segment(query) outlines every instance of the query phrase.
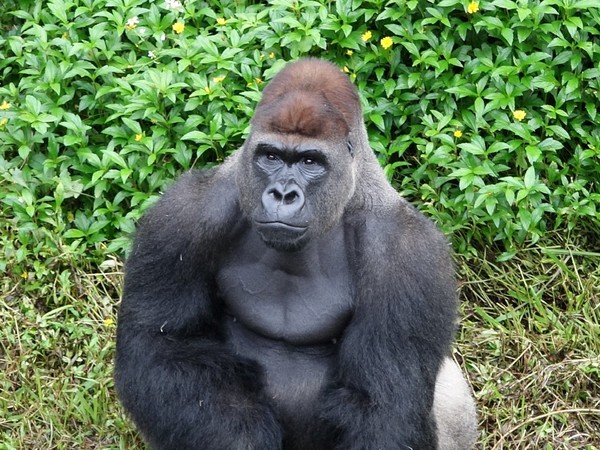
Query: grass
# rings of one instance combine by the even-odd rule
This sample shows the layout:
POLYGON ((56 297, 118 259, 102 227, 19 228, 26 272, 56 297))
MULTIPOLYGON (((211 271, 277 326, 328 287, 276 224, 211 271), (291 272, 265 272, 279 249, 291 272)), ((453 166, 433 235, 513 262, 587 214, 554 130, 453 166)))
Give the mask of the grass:
POLYGON ((7 277, 3 284, 3 292, 0 296, 0 319, 3 325, 0 332, 0 449, 127 449, 144 448, 131 426, 123 416, 116 399, 112 379, 112 367, 116 314, 122 276, 121 263, 111 259, 104 264, 102 270, 94 272, 82 261, 83 268, 75 268, 57 273, 49 272, 46 286, 41 287, 42 280, 36 280, 37 287, 27 286, 28 282, 23 280, 12 286, 7 277))
MULTIPOLYGON (((457 344, 456 357, 465 370, 476 394, 481 424, 481 438, 478 447, 484 449, 600 449, 600 256, 597 242, 555 236, 548 241, 553 244, 523 250, 511 261, 499 264, 492 263, 485 257, 459 262, 460 293, 463 304, 463 318, 457 344)), ((44 264, 42 273, 2 278, 0 299, 0 449, 144 449, 143 444, 124 415, 116 399, 111 375, 116 314, 122 279, 122 264, 110 258, 94 271, 85 260, 57 255, 67 263, 44 264)))
POLYGON ((462 265, 462 292, 464 315, 459 343, 464 364, 477 397, 482 421, 482 449, 598 449, 600 442, 600 253, 578 251, 567 242, 560 242, 561 247, 537 247, 521 252, 516 258, 501 265, 478 259, 462 265))

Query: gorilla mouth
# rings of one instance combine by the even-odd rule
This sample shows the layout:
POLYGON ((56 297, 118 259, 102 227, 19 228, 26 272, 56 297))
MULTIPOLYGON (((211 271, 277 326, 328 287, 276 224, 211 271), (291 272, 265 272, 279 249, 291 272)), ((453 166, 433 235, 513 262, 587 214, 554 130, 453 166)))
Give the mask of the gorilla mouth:
POLYGON ((305 234, 309 226, 294 225, 283 222, 277 221, 256 221, 255 223, 259 233, 273 234, 288 235, 294 238, 298 238, 305 234))
POLYGON ((265 226, 274 228, 278 228, 294 230, 305 230, 309 227, 306 225, 298 225, 290 224, 285 222, 277 221, 256 221, 257 226, 265 226))
POLYGON ((270 246, 277 249, 286 250, 293 249, 301 246, 300 242, 308 230, 308 226, 293 225, 284 222, 274 221, 255 221, 255 225, 256 229, 265 243, 270 246))

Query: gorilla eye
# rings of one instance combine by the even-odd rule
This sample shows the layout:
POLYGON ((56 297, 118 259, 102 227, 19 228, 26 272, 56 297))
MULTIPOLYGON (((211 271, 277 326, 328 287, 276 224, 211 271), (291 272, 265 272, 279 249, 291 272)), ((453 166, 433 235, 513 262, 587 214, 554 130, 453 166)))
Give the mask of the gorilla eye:
POLYGON ((304 159, 303 157, 303 163, 307 165, 311 165, 316 164, 316 160, 313 158, 309 157, 305 157, 304 159))
POLYGON ((266 153, 265 158, 271 161, 275 161, 279 158, 278 157, 276 154, 272 153, 266 153))

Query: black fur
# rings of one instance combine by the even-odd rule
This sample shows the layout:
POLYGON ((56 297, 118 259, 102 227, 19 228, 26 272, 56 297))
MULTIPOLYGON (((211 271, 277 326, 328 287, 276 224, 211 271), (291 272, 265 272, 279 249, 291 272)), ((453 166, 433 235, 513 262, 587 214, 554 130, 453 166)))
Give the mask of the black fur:
MULTIPOLYGON (((121 402, 151 446, 160 450, 299 449, 436 449, 436 429, 431 414, 436 374, 452 343, 456 317, 455 286, 447 242, 431 223, 385 185, 364 138, 354 141, 355 158, 348 154, 347 135, 327 141, 329 162, 357 171, 357 186, 349 200, 338 199, 334 190, 329 201, 343 203, 341 217, 325 231, 319 229, 302 248, 274 250, 261 242, 249 215, 241 206, 245 201, 235 174, 249 159, 241 156, 212 171, 188 173, 179 179, 141 221, 127 265, 124 294, 119 315, 115 380, 121 402), (307 305, 291 319, 276 319, 280 311, 292 313, 304 301, 307 305), (324 321, 317 334, 307 331, 315 319, 324 321), (320 294, 303 297, 303 284, 320 294), (328 321, 330 302, 335 306, 335 320, 328 321), (260 313, 265 312, 265 333, 261 331, 260 313), (330 292, 336 281, 344 288, 330 292)), ((256 129, 242 151, 250 152, 257 133, 256 129)), ((307 203, 316 196, 309 183, 306 192, 307 203)), ((325 183, 321 189, 334 189, 325 183)))

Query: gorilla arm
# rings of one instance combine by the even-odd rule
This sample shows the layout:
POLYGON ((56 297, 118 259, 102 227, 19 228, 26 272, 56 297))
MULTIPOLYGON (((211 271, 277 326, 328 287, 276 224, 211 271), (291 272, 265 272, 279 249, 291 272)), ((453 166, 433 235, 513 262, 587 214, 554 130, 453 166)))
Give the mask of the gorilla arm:
POLYGON ((138 427, 154 448, 178 450, 196 448, 224 449, 239 448, 255 448, 276 449, 281 447, 281 431, 273 412, 263 399, 256 365, 230 353, 219 340, 212 296, 215 292, 212 273, 218 249, 241 217, 237 205, 237 190, 227 175, 226 163, 216 171, 187 174, 180 179, 147 214, 139 226, 131 256, 127 262, 124 294, 119 314, 115 379, 120 399, 138 427))
POLYGON ((355 256, 357 279, 356 307, 352 321, 349 325, 341 342, 337 380, 325 403, 325 419, 340 430, 341 440, 336 448, 341 450, 389 448, 435 449, 437 440, 431 412, 436 377, 440 366, 449 352, 455 329, 456 309, 455 282, 448 244, 432 223, 398 196, 394 211, 356 221, 355 256))

